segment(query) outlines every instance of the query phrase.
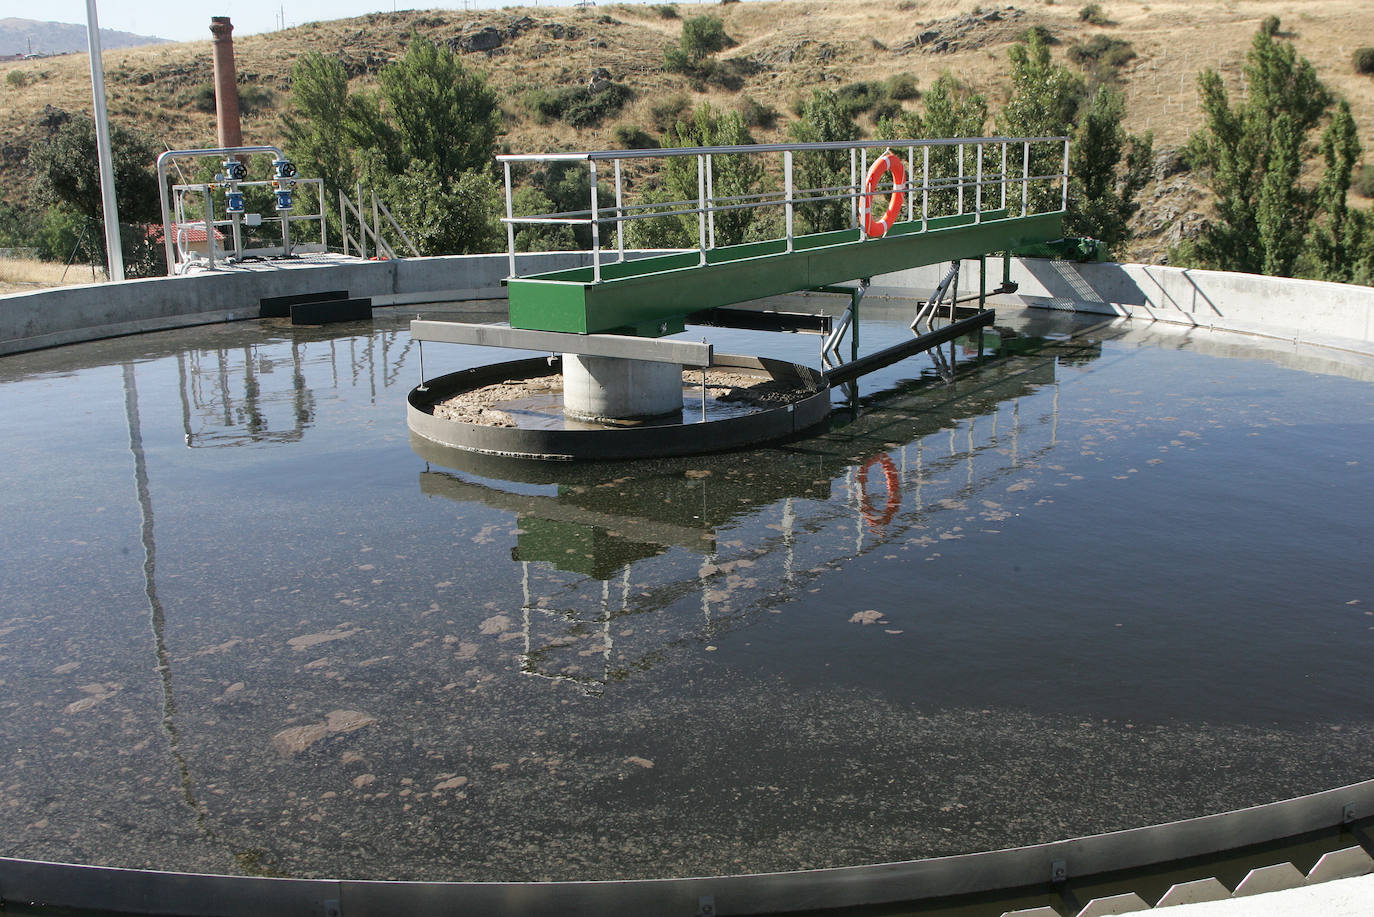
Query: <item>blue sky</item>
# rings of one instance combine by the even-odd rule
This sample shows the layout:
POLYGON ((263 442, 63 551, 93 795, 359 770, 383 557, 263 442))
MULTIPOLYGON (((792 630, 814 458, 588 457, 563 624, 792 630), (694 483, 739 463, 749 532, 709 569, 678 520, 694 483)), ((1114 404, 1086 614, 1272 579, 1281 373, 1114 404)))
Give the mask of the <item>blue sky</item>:
MULTIPOLYGON (((212 16, 231 16, 237 36, 275 30, 283 18, 288 27, 311 21, 346 18, 372 12, 399 9, 491 9, 514 5, 537 6, 570 6, 575 0, 497 0, 454 0, 446 3, 427 3, 410 0, 283 0, 188 0, 175 4, 166 4, 144 0, 96 0, 100 27, 177 40, 210 40, 209 21, 212 16)), ((27 13, 29 18, 86 24, 86 0, 50 0, 44 5, 27 13)))

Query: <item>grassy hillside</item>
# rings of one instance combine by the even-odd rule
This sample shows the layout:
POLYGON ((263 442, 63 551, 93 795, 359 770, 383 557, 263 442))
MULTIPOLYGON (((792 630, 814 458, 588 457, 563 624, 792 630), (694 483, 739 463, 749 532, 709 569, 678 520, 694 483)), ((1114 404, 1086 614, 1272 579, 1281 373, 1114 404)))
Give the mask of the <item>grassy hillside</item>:
MULTIPOLYGON (((1102 2, 1099 24, 1082 21, 1079 4, 1037 0, 996 7, 958 0, 871 0, 862 4, 822 0, 773 0, 729 4, 615 5, 581 8, 516 7, 484 12, 434 11, 376 14, 235 39, 246 104, 245 143, 267 143, 281 140, 281 113, 289 107, 291 66, 296 56, 310 50, 339 55, 359 86, 370 84, 379 68, 417 34, 451 44, 504 95, 507 148, 521 152, 615 147, 614 126, 630 124, 656 135, 673 112, 709 98, 714 104, 777 111, 777 121, 753 131, 759 141, 784 137, 794 102, 816 87, 833 88, 908 72, 925 88, 946 68, 988 96, 995 112, 1004 96, 1007 47, 1033 25, 1050 30, 1059 57, 1101 35, 1127 42, 1135 55, 1117 71, 1128 105, 1127 128, 1154 131, 1156 151, 1175 150, 1200 123, 1195 77, 1202 68, 1219 68, 1237 94, 1245 51, 1264 16, 1280 16, 1283 36, 1313 62, 1326 85, 1350 99, 1366 150, 1374 146, 1374 78, 1355 74, 1350 57, 1357 46, 1374 44, 1374 3, 1343 0, 1102 2), (537 121, 524 103, 529 90, 583 86, 601 69, 635 93, 618 117, 586 130, 537 121), (722 19, 734 45, 720 54, 722 78, 705 85, 663 69, 663 47, 678 40, 684 18, 710 12, 722 19)), ((111 117, 147 132, 170 148, 213 146, 215 139, 208 40, 105 52, 111 117)), ((0 186, 7 201, 28 200, 27 152, 47 135, 50 109, 90 110, 90 86, 85 55, 0 64, 0 186)), ((1178 219, 1201 201, 1186 177, 1160 171, 1161 181, 1146 190, 1138 227, 1148 233, 1131 255, 1154 258, 1177 231, 1178 219)))

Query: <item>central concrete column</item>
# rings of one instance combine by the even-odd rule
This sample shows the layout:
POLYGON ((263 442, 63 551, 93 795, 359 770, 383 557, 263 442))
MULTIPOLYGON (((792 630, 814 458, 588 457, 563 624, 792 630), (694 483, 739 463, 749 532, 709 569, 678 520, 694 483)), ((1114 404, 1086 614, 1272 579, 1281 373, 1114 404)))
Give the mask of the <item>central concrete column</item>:
POLYGON ((572 419, 594 421, 626 421, 641 420, 681 413, 683 406, 682 368, 679 364, 573 354, 563 354, 564 413, 572 419))

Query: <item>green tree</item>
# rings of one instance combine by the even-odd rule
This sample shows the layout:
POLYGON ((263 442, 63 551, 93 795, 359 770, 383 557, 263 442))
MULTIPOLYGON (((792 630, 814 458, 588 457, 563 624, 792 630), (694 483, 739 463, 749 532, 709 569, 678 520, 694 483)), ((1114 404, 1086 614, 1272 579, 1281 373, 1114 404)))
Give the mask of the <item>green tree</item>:
POLYGON ((983 94, 971 91, 949 71, 944 71, 923 97, 924 115, 915 111, 904 111, 894 118, 880 118, 876 135, 881 139, 921 139, 983 136, 989 110, 983 94))
POLYGON ((292 111, 287 120, 287 134, 293 155, 326 181, 326 187, 346 190, 359 180, 387 200, 399 222, 425 255, 486 251, 500 239, 498 208, 490 204, 500 193, 492 179, 495 142, 500 126, 499 103, 482 76, 467 70, 453 51, 416 37, 400 59, 382 68, 377 95, 350 91, 341 63, 317 54, 304 55, 293 70, 294 90, 292 111))
POLYGON ((462 173, 444 186, 433 163, 415 160, 403 173, 392 177, 384 192, 397 219, 423 254, 469 254, 493 251, 500 245, 502 237, 499 216, 504 206, 500 190, 484 172, 474 170, 462 173))
POLYGON ((1069 206, 1064 229, 1069 234, 1087 236, 1103 241, 1110 250, 1131 237, 1129 219, 1137 208, 1135 197, 1149 180, 1152 155, 1152 136, 1128 135, 1122 125, 1126 104, 1120 92, 1106 86, 1099 86, 1091 104, 1079 119, 1071 149, 1069 206))
MULTIPOLYGON (((983 136, 988 116, 987 102, 982 95, 971 91, 949 71, 944 71, 924 96, 924 115, 911 111, 903 112, 897 119, 881 119, 878 126, 877 137, 884 139, 935 139, 983 136)), ((933 146, 929 153, 929 175, 933 183, 944 177, 958 177, 958 151, 955 146, 933 146)), ((956 213, 958 195, 956 190, 936 190, 926 194, 924 207, 931 216, 956 213)), ((925 174, 925 154, 919 154, 908 179, 913 183, 920 182, 925 174)), ((1000 169, 1000 156, 990 148, 985 151, 985 170, 995 169, 1000 169)), ((917 210, 922 210, 922 201, 917 199, 917 210)), ((969 161, 970 165, 976 170, 976 163, 969 161)))
POLYGON ((340 60, 312 51, 302 55, 293 65, 291 108, 284 118, 284 133, 288 149, 303 174, 321 178, 331 198, 341 189, 347 189, 354 182, 356 165, 353 152, 360 139, 353 130, 355 120, 348 115, 353 104, 349 94, 347 74, 340 60))
MULTIPOLYGON (((1040 33, 1033 30, 1026 33, 1026 42, 1013 45, 1008 52, 1011 65, 1011 94, 996 118, 998 132, 1004 136, 1028 138, 1066 136, 1071 133, 1085 89, 1082 79, 1066 68, 1052 61, 1049 47, 1040 33)), ((1063 169, 1062 150, 1053 144, 1040 143, 1031 146, 1029 175, 1058 175, 1063 169)), ((1032 212, 1058 209, 1061 192, 1058 182, 1041 181, 1030 184, 1027 202, 1032 212)), ((1018 160, 1012 170, 1018 174, 1022 172, 1023 160, 1018 160)))
MULTIPOLYGON (((36 145, 29 155, 29 166, 36 175, 39 199, 91 221, 93 225, 88 237, 93 237, 97 258, 105 260, 103 205, 93 119, 83 114, 71 116, 54 131, 45 143, 36 145)), ((132 276, 156 269, 136 255, 146 241, 146 229, 128 224, 148 224, 160 220, 160 205, 155 171, 156 147, 148 136, 114 124, 110 129, 113 173, 125 258, 132 276)))
POLYGON ((0 201, 0 247, 36 247, 35 239, 40 221, 39 212, 32 208, 25 207, 6 201, 0 201))
MULTIPOLYGON (((44 142, 35 146, 29 155, 29 166, 37 174, 37 188, 40 198, 48 203, 65 205, 80 215, 100 222, 104 216, 93 119, 78 113, 63 124, 44 142)), ((146 135, 112 124, 110 133, 117 208, 123 222, 150 222, 160 218, 160 206, 154 165, 157 154, 155 145, 146 135)))
MULTIPOLYGON (((1234 106, 1217 71, 1207 70, 1198 77, 1205 127, 1190 138, 1187 152, 1192 167, 1202 172, 1217 198, 1217 219, 1192 242, 1174 252, 1174 262, 1241 272, 1291 275, 1300 260, 1316 208, 1316 192, 1298 181, 1311 146, 1310 136, 1328 111, 1333 99, 1307 60, 1299 58, 1293 46, 1262 29, 1254 35, 1244 71, 1249 95, 1234 106)), ((1333 206, 1339 175, 1327 184, 1327 205, 1333 206)))
POLYGON ((1367 213, 1349 209, 1347 197, 1361 150, 1357 128, 1348 103, 1342 99, 1322 135, 1320 149, 1325 165, 1325 170, 1315 192, 1314 224, 1299 272, 1304 275, 1332 281, 1374 284, 1374 227, 1367 213))
POLYGON ((710 55, 724 49, 729 43, 722 20, 709 14, 692 17, 683 22, 680 44, 682 50, 692 64, 697 64, 710 55))
POLYGON ((490 172, 493 166, 493 154, 500 125, 499 99, 480 75, 467 70, 450 49, 416 37, 401 58, 382 69, 379 75, 381 97, 386 104, 386 118, 395 127, 397 152, 404 164, 416 160, 434 165, 433 176, 442 190, 448 193, 466 172, 490 172))
POLYGON ((81 216, 65 208, 51 208, 43 212, 34 230, 31 244, 38 249, 38 258, 42 260, 66 262, 74 257, 94 262, 99 259, 101 250, 98 241, 93 237, 101 235, 98 228, 91 225, 89 218, 81 216), (79 243, 82 251, 76 251, 79 243), (83 236, 83 228, 87 230, 83 236))
MULTIPOLYGON (((807 198, 820 198, 852 191, 849 151, 843 150, 798 153, 794 158, 795 184, 798 189, 815 189, 809 194, 799 194, 796 213, 801 225, 797 232, 818 232, 842 229, 853 225, 851 200, 812 201, 806 203, 807 198)), ((858 139, 860 134, 858 126, 845 112, 836 92, 818 89, 813 91, 810 99, 801 104, 801 117, 789 125, 789 134, 793 140, 804 143, 848 141, 858 139)))
MULTIPOLYGON (((530 187, 547 201, 547 206, 540 204, 541 209, 520 209, 526 202, 533 204, 538 203, 537 198, 522 198, 514 203, 517 216, 551 212, 572 214, 582 220, 590 216, 591 196, 590 172, 585 162, 550 162, 530 177, 530 187)), ((561 227, 568 230, 575 243, 568 247, 575 250, 590 250, 592 246, 591 227, 585 224, 561 227)), ((614 206, 614 190, 604 182, 598 180, 598 208, 603 211, 614 206)), ((613 231, 614 223, 603 220, 600 228, 602 248, 614 244, 615 240, 606 234, 613 231)), ((538 232, 549 232, 544 227, 532 226, 538 232)))
MULTIPOLYGON (((515 235, 515 247, 517 251, 526 252, 579 250, 571 226, 547 224, 524 224, 517 227, 515 235)), ((513 211, 518 215, 530 215, 551 213, 556 210, 554 203, 536 187, 523 187, 513 192, 513 211)))
MULTIPOLYGON (((704 101, 694 112, 690 120, 678 122, 664 137, 664 147, 685 148, 750 144, 754 142, 739 112, 719 110, 704 101)), ((760 192, 765 174, 764 164, 748 154, 711 157, 711 187, 715 199, 750 196, 760 192)), ((694 213, 632 223, 631 238, 637 246, 673 248, 696 247, 699 243, 699 221, 694 213)), ((674 157, 665 160, 663 185, 645 196, 641 202, 698 201, 698 161, 696 157, 674 157)), ((714 241, 716 246, 739 244, 759 237, 767 221, 757 207, 718 212, 714 216, 714 241)))

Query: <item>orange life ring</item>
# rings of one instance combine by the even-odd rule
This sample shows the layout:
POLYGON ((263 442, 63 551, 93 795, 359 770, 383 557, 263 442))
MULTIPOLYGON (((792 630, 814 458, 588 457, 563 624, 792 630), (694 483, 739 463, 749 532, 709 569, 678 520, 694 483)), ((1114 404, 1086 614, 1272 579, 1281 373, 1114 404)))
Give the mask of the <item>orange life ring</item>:
POLYGON ((900 157, 889 149, 870 168, 864 183, 864 193, 860 200, 861 219, 864 231, 868 237, 881 238, 899 219, 905 197, 904 191, 900 190, 906 183, 905 167, 900 157), (873 197, 877 194, 879 182, 889 170, 892 174, 893 187, 886 212, 881 219, 874 219, 872 213, 873 197))
POLYGON ((879 453, 868 460, 858 474, 857 480, 861 496, 861 512, 869 527, 877 530, 883 528, 892 521, 901 506, 901 495, 900 478, 896 467, 891 458, 885 453, 879 453), (887 492, 886 504, 881 514, 877 512, 871 500, 867 487, 868 471, 875 463, 880 465, 883 471, 887 492))

